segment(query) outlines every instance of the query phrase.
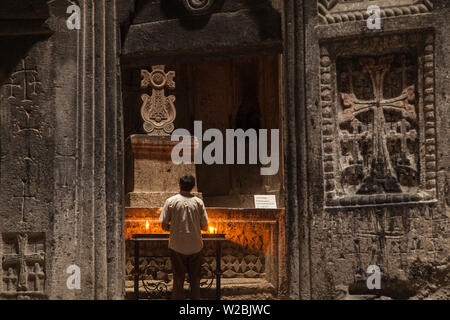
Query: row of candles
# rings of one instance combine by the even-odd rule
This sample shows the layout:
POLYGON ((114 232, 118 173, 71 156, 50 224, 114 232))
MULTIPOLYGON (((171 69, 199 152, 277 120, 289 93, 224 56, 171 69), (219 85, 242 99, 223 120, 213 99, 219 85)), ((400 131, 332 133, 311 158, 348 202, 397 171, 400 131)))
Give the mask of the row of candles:
MULTIPOLYGON (((212 226, 208 226, 208 233, 212 234, 216 234, 217 232, 217 228, 212 226)), ((146 228, 146 232, 148 232, 150 224, 149 226, 149 220, 146 220, 146 225, 145 223, 146 228)))

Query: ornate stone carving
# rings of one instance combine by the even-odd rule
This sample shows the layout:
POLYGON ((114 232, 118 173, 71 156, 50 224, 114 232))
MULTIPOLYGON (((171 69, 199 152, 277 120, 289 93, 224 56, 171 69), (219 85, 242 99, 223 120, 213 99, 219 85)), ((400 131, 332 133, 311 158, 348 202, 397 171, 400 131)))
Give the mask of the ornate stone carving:
POLYGON ((0 296, 16 298, 25 297, 43 297, 45 286, 45 238, 43 233, 5 233, 2 237, 2 286, 0 292, 0 296))
POLYGON ((423 36, 390 36, 370 39, 376 44, 378 52, 373 52, 370 45, 365 47, 362 39, 357 50, 355 41, 336 42, 321 46, 321 90, 324 174, 326 199, 327 206, 371 205, 376 204, 432 200, 435 196, 436 173, 435 156, 435 132, 433 82, 433 61, 430 55, 433 51, 433 35, 427 34, 423 36), (425 81, 420 81, 422 73, 425 77, 425 81))
MULTIPOLYGON (((224 278, 264 278, 266 270, 265 263, 266 265, 265 257, 263 253, 248 248, 244 248, 232 242, 228 242, 223 244, 222 250, 223 254, 221 264, 224 278)), ((169 279, 168 275, 173 272, 170 260, 168 256, 167 245, 163 246, 159 244, 151 244, 143 247, 143 252, 151 253, 152 257, 141 257, 139 263, 140 273, 148 280, 160 280, 169 279)), ((210 243, 205 242, 204 253, 204 264, 208 266, 205 270, 216 271, 215 245, 210 243)), ((134 270, 134 257, 128 256, 126 270, 128 279, 132 279, 134 270)), ((210 277, 210 273, 204 275, 210 277)))
POLYGON ((176 117, 176 110, 174 105, 175 99, 174 95, 165 96, 164 89, 166 88, 171 90, 175 89, 175 83, 172 79, 176 76, 174 71, 164 72, 164 65, 152 66, 152 71, 151 73, 144 69, 141 72, 141 88, 145 89, 152 88, 152 95, 150 96, 145 93, 140 96, 143 102, 141 109, 141 115, 144 121, 144 130, 150 135, 169 135, 174 129, 173 123, 176 117))
POLYGON ((215 1, 216 0, 180 0, 183 6, 190 14, 199 15, 209 13, 209 12, 213 5, 215 1))
POLYGON ((432 11, 433 7, 432 0, 400 0, 396 1, 368 0, 318 0, 318 14, 322 23, 325 24, 330 24, 342 22, 364 20, 368 18, 367 8, 371 5, 378 5, 381 9, 381 17, 389 17, 424 13, 432 11))

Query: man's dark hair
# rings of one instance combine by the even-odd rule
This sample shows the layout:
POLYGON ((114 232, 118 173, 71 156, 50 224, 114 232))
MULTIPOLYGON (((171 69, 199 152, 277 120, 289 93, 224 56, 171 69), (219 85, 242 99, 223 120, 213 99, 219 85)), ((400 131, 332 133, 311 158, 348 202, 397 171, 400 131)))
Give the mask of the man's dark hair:
POLYGON ((184 175, 180 178, 179 183, 181 191, 185 191, 189 192, 190 191, 194 188, 195 184, 195 178, 191 175, 184 175))

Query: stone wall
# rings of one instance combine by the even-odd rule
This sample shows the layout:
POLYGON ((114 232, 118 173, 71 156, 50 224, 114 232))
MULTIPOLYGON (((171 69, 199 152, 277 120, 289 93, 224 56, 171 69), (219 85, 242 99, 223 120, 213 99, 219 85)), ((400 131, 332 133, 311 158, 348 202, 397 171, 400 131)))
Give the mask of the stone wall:
POLYGON ((47 57, 52 49, 41 41, 27 37, 12 41, 0 40, 4 46, 10 46, 14 49, 10 53, 2 52, 2 74, 7 75, 2 81, 0 98, 1 110, 1 159, 0 178, 2 187, 0 201, 3 205, 0 216, 1 240, 0 250, 3 254, 3 263, 0 269, 0 295, 7 298, 34 297, 45 297, 44 284, 45 272, 48 261, 45 250, 51 237, 50 220, 53 213, 54 179, 52 172, 54 161, 52 155, 55 151, 54 124, 55 113, 51 106, 51 72, 43 67, 41 63, 50 63, 47 57), (15 51, 23 55, 10 54, 15 51))
MULTIPOLYGON (((119 299, 124 297, 125 247, 123 212, 123 125, 119 63, 137 66, 169 60, 179 62, 208 57, 283 53, 283 72, 286 211, 286 251, 278 254, 279 270, 286 270, 289 297, 307 299, 336 298, 341 290, 360 292, 359 280, 365 281, 367 263, 380 264, 390 297, 413 296, 424 282, 436 287, 448 284, 448 228, 450 172, 449 124, 447 119, 450 102, 450 34, 447 29, 450 12, 447 0, 346 1, 342 0, 218 1, 218 12, 193 22, 185 16, 175 19, 162 12, 161 1, 79 1, 83 15, 80 31, 66 28, 68 1, 21 1, 3 0, 0 12, 0 42, 3 49, 0 55, 0 160, 0 254, 2 258, 0 293, 1 299, 119 299), (362 80, 351 99, 342 99, 342 94, 352 94, 350 84, 343 84, 352 72, 360 72, 357 62, 362 57, 374 59, 365 68, 369 74, 386 67, 385 56, 394 54, 394 68, 414 68, 405 84, 398 75, 388 80, 400 100, 388 101, 393 96, 369 95, 374 83, 362 80), (369 120, 347 121, 346 117, 363 98, 369 98, 374 106, 401 103, 406 113, 379 112, 372 135, 381 156, 373 164, 355 143, 363 145, 363 130, 369 120), (382 29, 367 30, 365 6, 369 3, 381 5, 382 29), (67 267, 73 264, 80 266, 82 283, 79 291, 67 288, 67 267), (384 121, 393 122, 392 140, 387 145, 379 134, 384 121), (422 37, 425 45, 407 40, 401 49, 396 39, 411 35, 422 37), (332 47, 337 41, 357 50, 342 55, 332 47), (409 137, 403 142, 396 139, 397 129, 409 137), (375 43, 375 51, 367 53, 360 50, 375 43), (380 171, 385 184, 382 188, 375 178, 380 171), (414 99, 407 90, 414 83, 414 99), (386 37, 394 39, 391 44, 383 44, 386 37), (405 66, 398 54, 406 54, 405 66), (349 72, 344 65, 356 66, 349 72)), ((266 257, 264 273, 269 274, 266 257)))
POLYGON ((304 275, 299 295, 303 297, 317 299, 342 298, 342 294, 376 294, 399 298, 411 297, 422 291, 424 283, 434 282, 434 290, 449 284, 442 272, 448 271, 449 241, 448 221, 449 147, 447 114, 450 100, 444 93, 448 86, 449 38, 444 31, 450 10, 444 1, 401 1, 384 4, 380 1, 370 2, 381 6, 382 30, 369 30, 366 26, 365 2, 318 1, 304 5, 306 56, 305 75, 306 87, 305 112, 306 134, 312 143, 306 142, 307 167, 302 167, 310 186, 303 191, 301 199, 310 207, 301 214, 301 223, 307 230, 307 246, 300 250, 300 267, 304 275), (378 265, 382 273, 381 290, 368 290, 366 284, 368 265, 378 265), (372 106, 377 106, 377 111, 367 113, 372 106))
POLYGON ((313 282, 318 284, 313 292, 317 297, 328 298, 336 298, 343 286, 349 286, 350 293, 372 293, 366 288, 367 268, 371 265, 376 265, 380 267, 382 274, 382 291, 376 293, 397 298, 405 298, 416 294, 420 284, 420 279, 416 273, 417 264, 422 265, 445 266, 448 262, 447 236, 445 226, 446 217, 438 212, 434 206, 425 206, 343 210, 335 212, 326 212, 316 215, 312 221, 312 250, 314 250, 313 263, 318 273, 313 278, 313 282))
POLYGON ((124 297, 123 269, 124 263, 124 249, 122 211, 122 156, 121 111, 118 65, 118 27, 115 21, 117 8, 114 1, 78 1, 82 11, 81 29, 69 30, 66 24, 68 17, 67 10, 72 1, 15 1, 5 0, 0 11, 0 42, 3 49, 0 55, 0 201, 2 205, 0 211, 0 299, 111 299, 124 297), (72 265, 77 265, 82 280, 80 290, 69 290, 66 270, 72 265))

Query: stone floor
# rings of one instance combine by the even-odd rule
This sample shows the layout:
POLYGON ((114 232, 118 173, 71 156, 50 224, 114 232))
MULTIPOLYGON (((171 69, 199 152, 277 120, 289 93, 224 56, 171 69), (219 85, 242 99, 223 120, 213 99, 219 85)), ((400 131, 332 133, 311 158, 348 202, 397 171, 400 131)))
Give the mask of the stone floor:
MULTIPOLYGON (((283 299, 283 297, 277 296, 274 286, 264 279, 231 278, 231 279, 221 279, 222 296, 222 300, 274 300, 283 299)), ((450 284, 443 282, 439 286, 432 284, 427 284, 415 295, 408 298, 411 300, 450 300, 450 284)), ((392 300, 392 297, 366 294, 349 294, 348 288, 339 288, 339 292, 336 297, 337 300, 392 300)), ((215 287, 215 281, 213 281, 211 288, 201 288, 201 295, 206 299, 215 299, 216 290, 215 287)), ((126 299, 134 299, 134 281, 126 281, 126 299)), ((158 297, 152 299, 167 299, 172 289, 172 280, 167 285, 167 290, 164 297, 158 297)), ((141 280, 140 282, 140 293, 141 299, 144 299, 146 293, 141 280)), ((147 285, 156 285, 162 281, 145 280, 147 285)), ((185 282, 185 296, 189 297, 189 285, 185 282)))
MULTIPOLYGON (((223 300, 269 300, 277 299, 274 286, 265 279, 230 278, 221 280, 221 292, 223 300)), ((161 288, 162 296, 155 296, 152 298, 161 299, 168 298, 172 289, 172 281, 163 285, 161 281, 146 280, 146 284, 148 287, 155 286, 160 283, 159 288, 161 288)), ((207 299, 215 299, 216 291, 216 282, 214 280, 210 288, 201 288, 201 296, 207 299)), ((134 299, 134 281, 126 281, 126 299, 134 299)), ((139 284, 140 297, 146 297, 146 292, 141 280, 139 284)), ((185 296, 189 297, 189 284, 185 281, 185 296)))

